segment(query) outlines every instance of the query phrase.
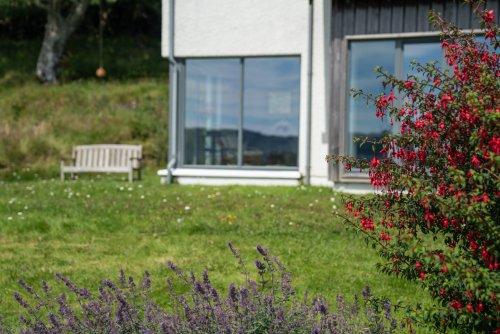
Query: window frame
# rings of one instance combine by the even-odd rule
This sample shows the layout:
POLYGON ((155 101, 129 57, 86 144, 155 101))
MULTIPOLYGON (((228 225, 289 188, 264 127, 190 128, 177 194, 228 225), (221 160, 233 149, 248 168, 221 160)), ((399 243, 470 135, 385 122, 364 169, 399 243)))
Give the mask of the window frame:
MULTIPOLYGON (((349 107, 350 77, 349 69, 350 63, 350 43, 354 41, 373 41, 392 40, 396 42, 395 57, 395 75, 401 77, 404 71, 403 64, 404 59, 403 44, 410 42, 428 42, 433 41, 440 42, 440 32, 417 32, 415 33, 399 33, 355 35, 346 35, 342 42, 342 59, 344 59, 340 89, 341 93, 339 102, 340 106, 339 149, 341 155, 348 155, 349 116, 348 105, 349 107)), ((367 172, 350 172, 346 171, 343 164, 339 164, 339 182, 370 183, 369 177, 367 172)), ((464 32, 472 32, 472 30, 464 30, 464 32)))
POLYGON ((178 84, 179 88, 178 93, 178 121, 176 125, 178 130, 177 136, 178 140, 177 155, 178 166, 181 168, 198 169, 225 170, 244 170, 295 171, 299 171, 301 153, 300 149, 301 127, 302 67, 302 58, 300 54, 292 54, 288 55, 260 55, 244 56, 186 57, 179 60, 179 80, 178 84), (299 109, 298 116, 297 163, 295 166, 269 166, 247 165, 243 165, 243 145, 244 97, 245 89, 244 84, 245 78, 244 73, 245 69, 243 60, 252 58, 264 58, 268 59, 275 58, 297 58, 299 63, 299 92, 298 101, 299 109), (240 100, 238 138, 238 156, 236 165, 198 165, 185 163, 185 121, 186 111, 185 107, 186 91, 186 61, 191 60, 215 60, 217 59, 238 59, 240 66, 240 100))

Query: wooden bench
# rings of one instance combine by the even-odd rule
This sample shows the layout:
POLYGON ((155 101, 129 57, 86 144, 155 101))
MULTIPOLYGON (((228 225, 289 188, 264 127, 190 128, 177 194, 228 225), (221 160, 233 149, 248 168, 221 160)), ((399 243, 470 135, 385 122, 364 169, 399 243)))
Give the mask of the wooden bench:
POLYGON ((141 171, 142 149, 142 145, 128 145, 106 144, 101 144, 97 145, 81 145, 73 147, 72 156, 72 165, 66 165, 61 159, 61 180, 64 181, 65 173, 71 173, 72 178, 77 173, 89 172, 106 173, 128 173, 128 178, 129 182, 133 182, 134 170, 138 170, 138 179, 141 180, 141 171))

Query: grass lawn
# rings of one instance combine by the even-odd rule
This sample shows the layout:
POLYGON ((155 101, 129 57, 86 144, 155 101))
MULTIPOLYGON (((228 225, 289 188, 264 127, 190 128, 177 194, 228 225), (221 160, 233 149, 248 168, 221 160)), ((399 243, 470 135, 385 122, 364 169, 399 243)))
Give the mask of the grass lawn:
POLYGON ((169 259, 184 269, 193 269, 196 274, 207 268, 215 285, 224 288, 231 282, 242 283, 243 278, 226 244, 230 240, 248 261, 248 267, 254 273, 252 260, 257 259, 256 244, 264 245, 285 264, 293 274, 295 286, 300 293, 323 294, 333 303, 338 292, 348 296, 359 292, 367 283, 378 296, 383 295, 406 302, 428 301, 426 295, 414 284, 376 272, 375 265, 378 258, 375 251, 344 228, 339 220, 332 215, 333 206, 340 205, 338 196, 328 188, 304 187, 253 187, 161 186, 153 171, 147 171, 144 181, 128 184, 120 175, 100 176, 83 176, 79 180, 63 182, 52 179, 37 179, 29 181, 0 181, 0 297, 2 301, 0 312, 11 323, 19 307, 12 296, 13 292, 21 290, 16 281, 21 278, 39 288, 41 280, 47 280, 55 290, 62 289, 61 284, 55 283, 54 274, 59 271, 78 284, 95 290, 104 278, 117 278, 120 267, 139 280, 145 268, 151 272, 156 300, 164 304, 165 277, 172 274, 164 263, 169 259))

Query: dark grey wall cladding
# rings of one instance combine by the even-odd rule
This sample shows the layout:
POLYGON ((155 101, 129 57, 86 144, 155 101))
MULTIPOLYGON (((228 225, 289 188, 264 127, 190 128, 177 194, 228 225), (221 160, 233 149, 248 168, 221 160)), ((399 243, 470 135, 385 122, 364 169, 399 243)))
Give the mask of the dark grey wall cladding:
MULTIPOLYGON (((428 32, 433 30, 428 20, 429 10, 434 9, 462 29, 472 29, 479 28, 479 24, 472 14, 471 8, 461 0, 332 0, 331 39, 330 60, 331 80, 329 127, 329 152, 334 155, 343 153, 345 130, 345 113, 347 89, 347 43, 344 37, 350 35, 360 35, 428 32)), ((500 0, 486 0, 486 8, 494 9, 497 22, 499 21, 500 7, 500 0)), ((334 181, 342 181, 337 167, 332 164, 329 173, 329 178, 334 181)))
MULTIPOLYGON (((459 0, 437 1, 423 0, 332 0, 332 38, 341 38, 346 35, 414 32, 433 31, 428 19, 429 11, 433 9, 441 14, 447 19, 453 22, 463 29, 480 28, 477 20, 473 18, 470 6, 459 0)), ((500 8, 500 1, 488 0, 487 7, 495 10, 497 21, 500 8)))

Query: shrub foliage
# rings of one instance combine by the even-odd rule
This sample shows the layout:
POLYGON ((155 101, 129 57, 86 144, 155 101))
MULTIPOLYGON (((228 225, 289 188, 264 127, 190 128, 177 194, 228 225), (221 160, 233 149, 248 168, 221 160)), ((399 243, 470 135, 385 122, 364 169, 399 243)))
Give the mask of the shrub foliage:
MULTIPOLYGON (((185 272, 170 261, 166 263, 176 275, 167 279, 168 291, 168 308, 161 307, 150 298, 151 279, 147 270, 141 283, 136 283, 132 277, 127 277, 121 270, 118 282, 104 280, 95 294, 84 288, 78 287, 70 280, 58 273, 55 277, 67 287, 67 293, 54 294, 46 283, 42 282, 42 291, 38 292, 23 281, 18 281, 25 291, 25 297, 16 291, 13 296, 25 310, 20 316, 21 333, 166 333, 170 334, 187 333, 396 333, 402 329, 393 315, 394 308, 388 301, 374 297, 368 286, 363 290, 361 301, 356 295, 352 303, 346 302, 342 296, 338 295, 335 309, 330 309, 323 297, 315 297, 310 300, 306 296, 300 301, 291 285, 291 275, 277 259, 269 254, 267 249, 258 245, 257 250, 262 258, 254 263, 259 275, 257 280, 250 279, 243 260, 237 250, 229 243, 229 247, 238 261, 246 278, 245 284, 239 287, 231 283, 226 294, 215 288, 206 270, 199 278, 191 272, 185 272)), ((10 329, 4 328, 4 333, 11 333, 10 329)))
POLYGON ((391 89, 390 94, 370 95, 356 90, 353 95, 364 97, 368 103, 376 104, 376 117, 395 126, 395 131, 377 142, 360 138, 365 144, 373 144, 374 156, 370 162, 344 156, 328 157, 348 169, 357 168, 367 170, 371 183, 377 190, 377 195, 369 198, 343 197, 346 208, 345 220, 377 247, 385 260, 380 268, 385 272, 420 282, 431 294, 435 304, 419 314, 426 323, 431 323, 440 331, 452 326, 462 332, 498 330, 500 304, 499 299, 500 277, 498 266, 500 243, 500 182, 498 173, 500 169, 500 99, 499 32, 492 10, 485 9, 481 1, 467 1, 479 18, 485 35, 482 43, 474 33, 465 33, 435 13, 430 14, 431 22, 442 31, 441 35, 446 65, 441 67, 437 61, 423 65, 413 63, 413 74, 401 79, 376 68, 385 86, 391 89))

